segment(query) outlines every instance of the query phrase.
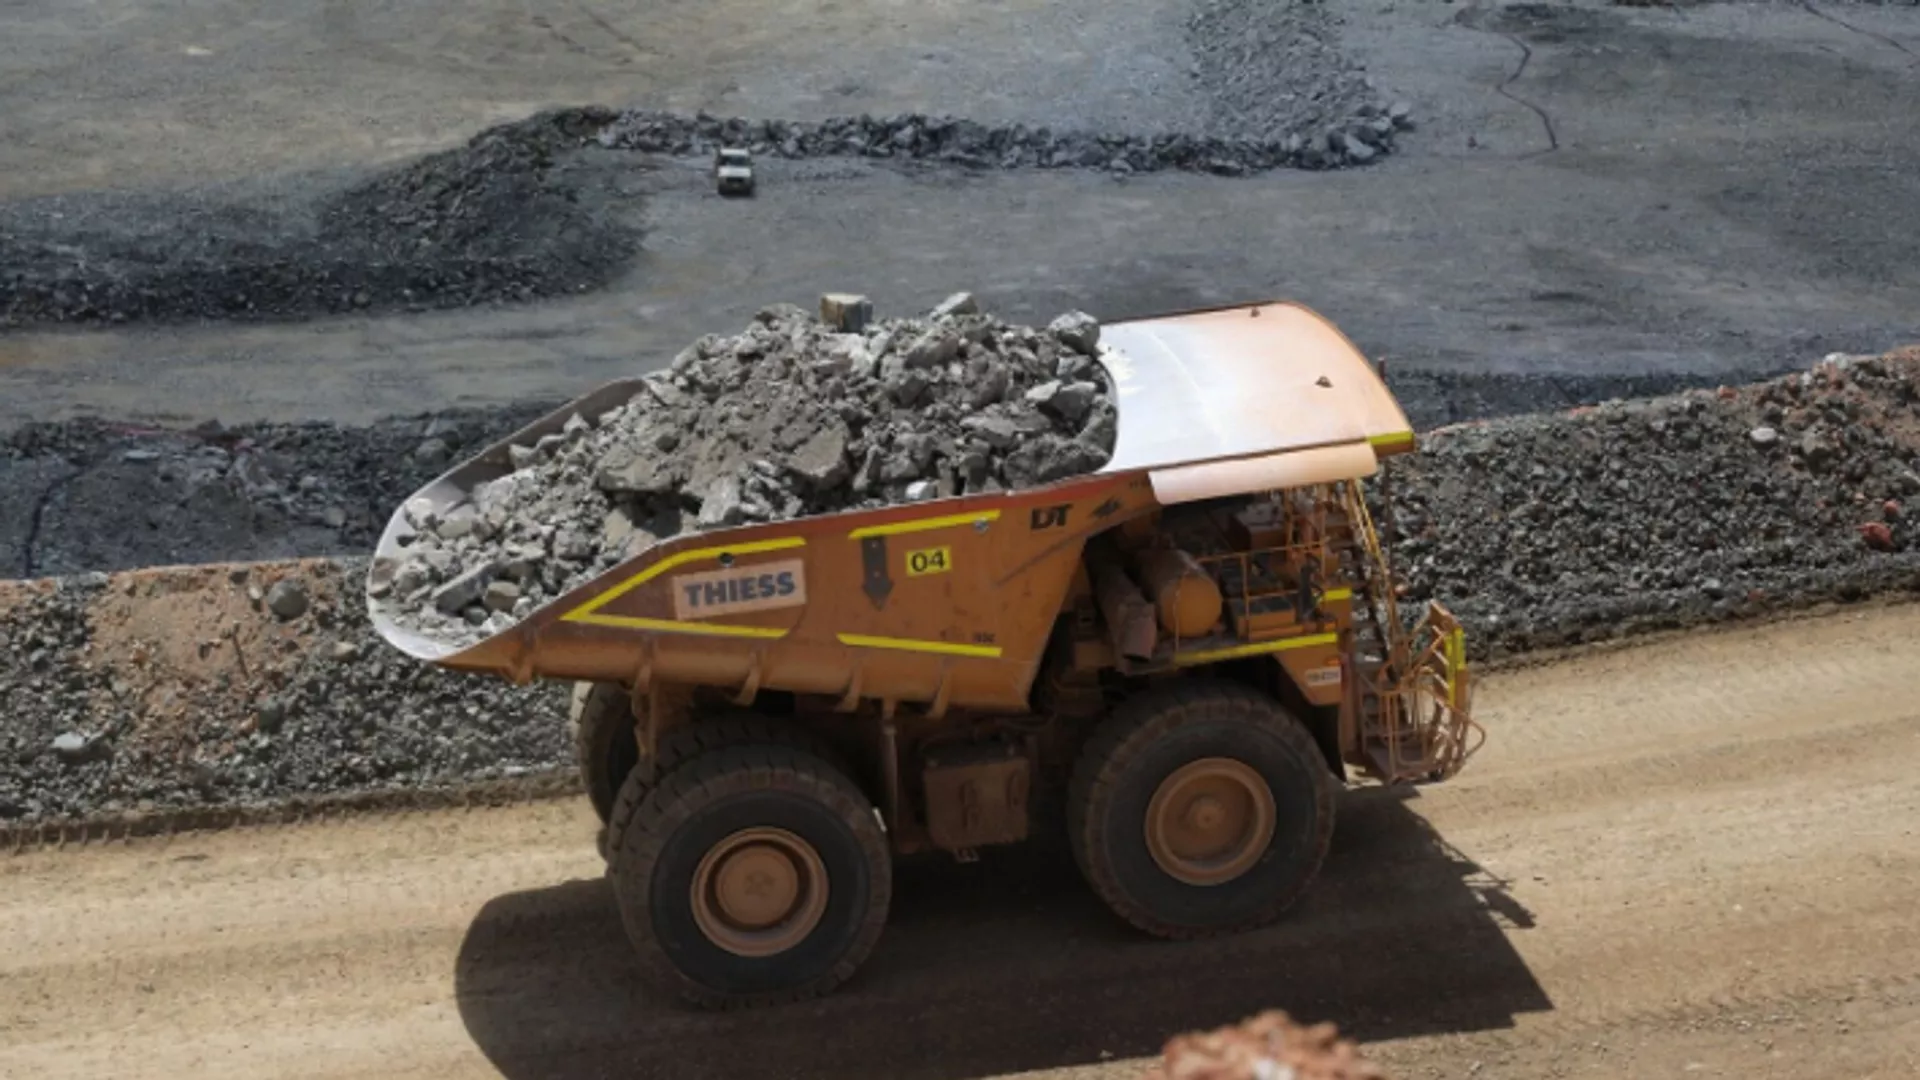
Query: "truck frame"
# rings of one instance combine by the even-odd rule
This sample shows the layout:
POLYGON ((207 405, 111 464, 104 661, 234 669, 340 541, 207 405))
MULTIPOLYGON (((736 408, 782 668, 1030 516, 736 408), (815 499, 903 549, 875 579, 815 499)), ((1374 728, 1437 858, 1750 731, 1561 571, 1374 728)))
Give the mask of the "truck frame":
MULTIPOLYGON (((875 949, 888 914, 895 857, 940 851, 969 862, 984 848, 1026 841, 1060 807, 1078 870, 1115 914, 1146 934, 1178 940, 1241 932, 1279 920, 1317 876, 1332 836, 1337 792, 1353 775, 1387 784, 1452 778, 1485 736, 1470 717, 1471 686, 1461 625, 1437 602, 1406 619, 1364 488, 1386 458, 1415 449, 1412 428, 1379 374, 1331 323, 1298 303, 1274 302, 1178 312, 1103 326, 1099 358, 1117 395, 1118 433, 1113 457, 1099 472, 1046 485, 676 536, 651 547, 482 642, 458 650, 373 615, 387 641, 423 661, 515 681, 572 680, 571 725, 584 789, 600 821, 599 844, 626 932, 645 970, 688 1001, 713 1008, 764 1005, 831 992, 875 949)), ((511 468, 509 450, 629 400, 640 380, 604 385, 462 463, 415 494, 445 508, 511 468)), ((378 547, 391 558, 412 526, 396 511, 378 547)))

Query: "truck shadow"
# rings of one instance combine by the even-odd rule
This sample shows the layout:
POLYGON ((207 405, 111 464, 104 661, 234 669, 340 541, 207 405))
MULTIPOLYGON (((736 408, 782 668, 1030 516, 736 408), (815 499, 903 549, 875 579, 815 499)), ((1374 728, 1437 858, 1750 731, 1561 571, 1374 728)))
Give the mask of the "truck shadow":
POLYGON ((657 996, 638 980, 605 880, 584 880, 500 897, 482 908, 462 944, 455 976, 459 1010, 474 1041, 502 1074, 514 1080, 583 1080, 590 1077, 884 1076, 898 1080, 951 1080, 1157 1054, 1167 1037, 1279 1007, 1307 1020, 1331 1019, 1361 1042, 1511 1027, 1516 1015, 1553 1006, 1508 940, 1507 930, 1525 931, 1533 920, 1486 872, 1448 846, 1407 804, 1414 792, 1371 789, 1345 795, 1332 855, 1317 886, 1281 926, 1224 941, 1179 944, 1142 939, 1117 922, 1085 887, 1062 843, 993 852, 971 867, 935 861, 899 868, 892 921, 874 956, 854 980, 826 1000, 735 1014, 697 1012, 657 996))

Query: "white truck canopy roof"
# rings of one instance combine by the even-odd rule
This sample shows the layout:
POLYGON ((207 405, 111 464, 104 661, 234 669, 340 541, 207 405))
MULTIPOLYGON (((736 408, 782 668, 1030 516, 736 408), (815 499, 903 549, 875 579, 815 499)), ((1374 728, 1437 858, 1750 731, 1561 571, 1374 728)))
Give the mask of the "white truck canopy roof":
POLYGON ((1166 504, 1372 475, 1381 456, 1414 448, 1410 422, 1380 377, 1351 341, 1326 319, 1297 302, 1271 302, 1113 322, 1101 327, 1101 360, 1115 384, 1118 414, 1116 451, 1101 472, 1147 470, 1158 500, 1166 504))

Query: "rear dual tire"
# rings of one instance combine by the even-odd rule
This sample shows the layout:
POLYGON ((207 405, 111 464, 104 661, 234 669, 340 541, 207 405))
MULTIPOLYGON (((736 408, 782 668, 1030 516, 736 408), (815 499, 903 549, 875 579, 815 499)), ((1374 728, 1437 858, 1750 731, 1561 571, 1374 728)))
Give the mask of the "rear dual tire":
POLYGON ((829 745, 796 726, 744 710, 703 713, 669 730, 661 739, 647 768, 642 768, 631 694, 617 683, 578 683, 574 691, 569 719, 577 764, 584 789, 602 825, 596 839, 602 859, 606 859, 647 790, 688 761, 724 747, 752 745, 785 746, 808 752, 844 769, 843 764, 829 745), (620 796, 630 780, 641 787, 637 798, 623 802, 620 796))
POLYGON ((883 930, 891 897, 891 860, 886 838, 871 804, 847 775, 823 757, 784 744, 730 745, 693 758, 649 786, 630 774, 617 801, 613 817, 626 823, 609 845, 609 873, 623 925, 649 980, 691 1003, 708 1008, 744 1008, 802 1000, 829 992, 850 977, 872 952, 883 930))
POLYGON ((1090 740, 1076 765, 1069 797, 1070 835, 1076 860, 1087 881, 1112 910, 1136 928, 1164 939, 1192 939, 1237 933, 1271 924, 1291 908, 1322 868, 1334 824, 1335 788, 1323 756, 1308 731, 1270 697, 1236 683, 1197 678, 1140 694, 1124 702, 1090 740))

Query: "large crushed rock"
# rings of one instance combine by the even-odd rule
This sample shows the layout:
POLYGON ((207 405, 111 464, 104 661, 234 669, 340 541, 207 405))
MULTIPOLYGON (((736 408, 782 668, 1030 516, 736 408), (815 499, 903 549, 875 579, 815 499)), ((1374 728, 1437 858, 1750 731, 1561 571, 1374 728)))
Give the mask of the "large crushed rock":
POLYGON ((1818 600, 1846 600, 1920 584, 1920 349, 1883 357, 1836 357, 1807 371, 1754 384, 1451 428, 1426 436, 1421 453, 1392 465, 1393 557, 1414 598, 1438 597, 1467 621, 1476 653, 1510 653, 1700 624, 1818 600))
POLYGON ((38 324, 205 319, 251 320, 404 309, 420 310, 571 294, 602 284, 630 262, 639 238, 617 218, 596 212, 569 153, 614 115, 609 110, 563 109, 481 131, 465 145, 431 155, 342 189, 333 181, 323 194, 211 190, 158 195, 95 193, 33 200, 0 209, 0 328, 38 324))
POLYGON ((228 805, 258 805, 314 795, 452 786, 559 770, 568 764, 564 686, 520 687, 428 668, 394 651, 370 628, 358 587, 365 561, 197 567, 112 576, 97 574, 27 585, 0 582, 0 782, 0 825, 228 805))
POLYGON ((1302 1026, 1282 1010, 1269 1010, 1236 1025, 1176 1036, 1166 1042, 1161 1060, 1141 1080, 1276 1080, 1283 1077, 1293 1080, 1387 1080, 1387 1072, 1364 1056, 1357 1043, 1341 1036, 1333 1023, 1302 1026))
POLYGON ((1012 325, 980 312, 964 293, 927 319, 889 319, 843 334, 791 304, 768 307, 741 335, 702 337, 625 404, 602 415, 570 417, 565 430, 511 450, 513 472, 476 486, 467 502, 439 509, 409 504, 403 509, 414 531, 402 558, 376 567, 369 592, 396 620, 448 642, 471 644, 659 540, 683 533, 955 495, 1025 488, 1095 471, 1111 457, 1117 420, 1098 352, 1098 323, 1080 312, 1065 314, 1045 329, 1012 325))
POLYGON ((1234 176, 1285 168, 1326 169, 1367 163, 1393 150, 1396 133, 1413 126, 1406 106, 1359 102, 1349 114, 1287 129, 1270 127, 1252 135, 1161 134, 1065 132, 1021 124, 989 125, 950 116, 914 113, 836 118, 812 122, 693 116, 650 110, 628 110, 599 134, 600 143, 610 147, 674 155, 704 155, 721 146, 742 146, 759 155, 795 159, 846 156, 932 162, 973 168, 1102 169, 1124 174, 1175 170, 1234 176))

